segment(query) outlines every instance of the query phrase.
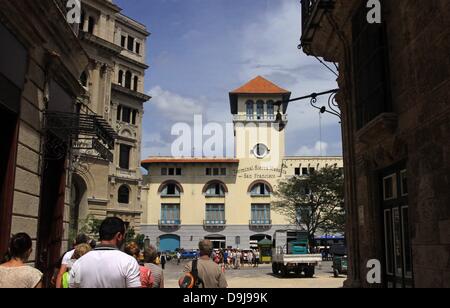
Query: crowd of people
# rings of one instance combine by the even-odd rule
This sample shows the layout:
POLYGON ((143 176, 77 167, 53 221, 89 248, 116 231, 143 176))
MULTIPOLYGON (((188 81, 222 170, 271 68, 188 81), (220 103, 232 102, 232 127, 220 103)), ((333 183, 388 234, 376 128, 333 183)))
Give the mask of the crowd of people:
POLYGON ((258 267, 260 263, 260 253, 258 249, 248 250, 230 249, 225 250, 215 250, 212 257, 214 262, 222 266, 225 270, 232 269, 236 269, 238 270, 245 265, 249 266, 258 267))
MULTIPOLYGON (((164 269, 167 262, 167 256, 159 253, 155 247, 151 246, 141 250, 136 242, 125 243, 125 236, 126 230, 125 223, 119 218, 111 217, 105 219, 102 223, 99 230, 100 243, 97 243, 84 234, 78 235, 73 244, 73 248, 62 256, 60 263, 55 271, 51 284, 56 288, 164 288, 164 269)), ((43 273, 26 264, 32 252, 32 239, 26 233, 19 233, 11 237, 7 258, 0 266, 0 288, 43 288, 43 273)), ((207 288, 227 288, 227 283, 224 271, 225 267, 240 268, 242 253, 238 250, 230 250, 214 252, 212 243, 207 240, 199 242, 199 257, 194 261, 187 263, 184 269, 185 273, 195 272, 196 279, 201 282, 198 287, 207 288)), ((177 255, 178 263, 180 265, 181 255, 177 255)), ((257 252, 250 254, 257 257, 257 252)))

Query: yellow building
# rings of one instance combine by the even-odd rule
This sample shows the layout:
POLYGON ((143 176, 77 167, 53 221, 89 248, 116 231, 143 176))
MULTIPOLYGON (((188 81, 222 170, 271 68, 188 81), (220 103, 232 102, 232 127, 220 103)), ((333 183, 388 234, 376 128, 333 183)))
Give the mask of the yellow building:
POLYGON ((257 241, 267 238, 271 238, 275 230, 296 227, 289 225, 288 219, 271 210, 272 195, 279 181, 295 176, 307 175, 312 171, 328 166, 343 167, 342 157, 285 157, 285 129, 287 122, 287 103, 278 108, 276 102, 289 100, 291 93, 261 77, 257 77, 242 87, 230 93, 231 111, 233 115, 236 158, 194 158, 150 157, 142 162, 142 166, 148 170, 147 186, 143 192, 143 198, 146 203, 141 231, 162 251, 179 248, 195 249, 200 239, 211 239, 217 248, 224 248, 228 247, 248 249, 252 241, 257 241))

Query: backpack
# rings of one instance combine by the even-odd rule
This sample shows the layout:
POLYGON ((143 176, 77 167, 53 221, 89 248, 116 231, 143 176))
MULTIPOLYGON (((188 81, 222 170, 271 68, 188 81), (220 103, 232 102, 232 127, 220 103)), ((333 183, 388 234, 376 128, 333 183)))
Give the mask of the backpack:
POLYGON ((198 260, 194 260, 192 263, 192 268, 191 272, 187 273, 182 277, 180 278, 179 283, 180 288, 185 288, 189 289, 196 288, 204 288, 204 283, 200 277, 198 275, 198 260))

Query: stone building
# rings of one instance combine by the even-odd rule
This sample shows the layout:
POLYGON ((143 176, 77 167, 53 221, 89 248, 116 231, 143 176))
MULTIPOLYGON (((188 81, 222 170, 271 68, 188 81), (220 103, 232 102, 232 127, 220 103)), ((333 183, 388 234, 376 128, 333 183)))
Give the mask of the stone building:
POLYGON ((144 74, 148 67, 145 63, 146 41, 149 34, 145 26, 121 14, 121 9, 111 1, 101 0, 82 0, 80 35, 81 42, 89 57, 89 65, 83 73, 81 79, 87 94, 82 98, 83 107, 103 118, 111 125, 117 135, 114 146, 114 155, 106 159, 93 149, 93 144, 80 142, 80 149, 77 154, 77 168, 73 177, 71 202, 72 208, 71 230, 73 235, 85 225, 88 218, 101 220, 108 216, 118 216, 138 232, 140 226, 142 209, 141 199, 142 175, 140 169, 140 163, 143 104, 151 98, 144 94, 144 74))
POLYGON ((146 194, 146 202, 141 230, 161 251, 173 251, 180 248, 187 249, 197 249, 199 240, 208 239, 214 243, 215 248, 232 248, 249 249, 254 242, 272 238, 276 230, 291 228, 295 229, 290 220, 271 209, 271 204, 274 199, 273 193, 280 181, 296 176, 306 176, 312 172, 328 166, 342 167, 342 157, 286 157, 285 152, 285 132, 288 104, 284 104, 279 113, 275 103, 282 100, 288 100, 291 93, 261 77, 257 77, 245 85, 230 93, 230 104, 234 125, 236 156, 232 158, 222 158, 150 157, 142 162, 142 166, 148 170, 146 194), (276 121, 280 118, 283 123, 281 128, 276 121))
POLYGON ((347 285, 358 287, 450 287, 450 128, 450 106, 449 102, 450 84, 450 2, 445 0, 418 1, 398 0, 381 1, 382 24, 368 24, 366 1, 352 0, 302 0, 303 26, 301 44, 305 54, 322 57, 327 61, 338 63, 340 92, 337 97, 343 116, 344 160, 347 183, 346 188, 350 269, 347 285), (366 278, 368 260, 380 260, 382 271, 382 284, 369 284, 366 278))
MULTIPOLYGON (((0 99, 1 132, 0 161, 0 260, 6 252, 11 234, 26 231, 33 239, 33 253, 29 261, 45 273, 46 282, 62 251, 67 249, 70 201, 71 153, 71 136, 80 129, 75 121, 66 121, 66 125, 61 125, 60 117, 76 118, 76 98, 83 94, 84 90, 79 82, 79 78, 88 62, 88 58, 81 45, 72 27, 66 22, 64 1, 18 1, 0 0, 0 7, 0 99)), ((100 130, 104 128, 101 124, 94 124, 100 130)))

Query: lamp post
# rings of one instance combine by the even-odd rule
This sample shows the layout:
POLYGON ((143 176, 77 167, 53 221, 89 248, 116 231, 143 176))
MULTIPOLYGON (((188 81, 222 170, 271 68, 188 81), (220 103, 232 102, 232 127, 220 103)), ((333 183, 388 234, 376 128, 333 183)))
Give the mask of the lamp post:
POLYGON ((276 117, 276 121, 280 126, 281 129, 283 129, 285 125, 283 116, 281 112, 281 106, 287 103, 310 99, 310 103, 312 107, 319 110, 322 114, 326 113, 334 115, 341 119, 341 113, 338 105, 336 101, 335 97, 339 90, 338 88, 331 90, 319 93, 313 93, 309 95, 296 98, 288 100, 281 101, 277 101, 274 105, 278 107, 278 111, 276 117), (329 95, 328 102, 328 106, 317 107, 317 98, 325 95, 329 95))

